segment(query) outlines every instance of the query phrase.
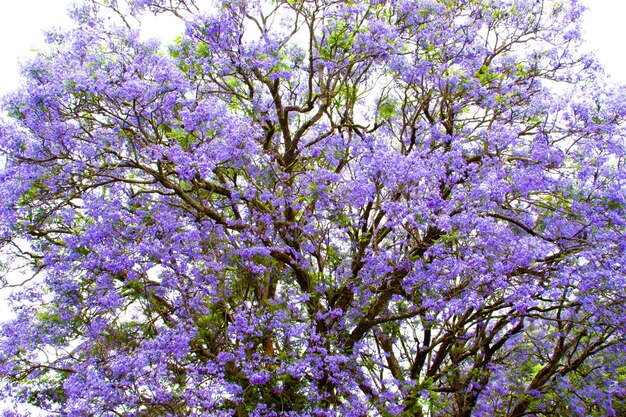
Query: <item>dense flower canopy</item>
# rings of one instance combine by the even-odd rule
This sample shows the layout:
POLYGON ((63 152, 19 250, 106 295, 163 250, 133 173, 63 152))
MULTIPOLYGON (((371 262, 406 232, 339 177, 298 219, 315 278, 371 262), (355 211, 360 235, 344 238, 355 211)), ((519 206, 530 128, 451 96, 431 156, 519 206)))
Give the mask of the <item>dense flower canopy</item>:
POLYGON ((202 4, 193 0, 110 0, 101 5, 89 1, 73 10, 76 28, 49 35, 49 46, 25 67, 26 85, 3 102, 11 118, 0 124, 0 239, 5 267, 31 271, 35 276, 11 296, 16 318, 0 329, 0 390, 22 416, 27 402, 51 416, 475 416, 613 416, 626 414, 625 141, 626 93, 607 83, 593 58, 578 53, 581 6, 576 0, 218 0, 202 4), (141 38, 136 23, 146 12, 174 16, 185 21, 185 32, 167 48, 141 38))

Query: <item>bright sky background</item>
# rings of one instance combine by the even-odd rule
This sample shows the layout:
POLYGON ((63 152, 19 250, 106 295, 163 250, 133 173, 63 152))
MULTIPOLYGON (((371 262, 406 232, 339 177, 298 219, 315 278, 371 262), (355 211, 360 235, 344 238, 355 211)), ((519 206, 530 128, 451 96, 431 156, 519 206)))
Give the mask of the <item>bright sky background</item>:
POLYGON ((587 41, 590 50, 595 50, 598 57, 609 75, 616 81, 626 83, 626 24, 624 20, 626 16, 626 2, 622 0, 582 0, 588 9, 587 13, 583 21, 584 37, 587 41))
POLYGON ((2 11, 0 15, 0 70, 0 95, 13 90, 19 81, 19 60, 29 55, 34 48, 44 43, 43 29, 58 26, 62 23, 66 24, 71 21, 66 15, 66 5, 70 3, 65 0, 2 0, 2 11))
MULTIPOLYGON (((49 29, 72 25, 73 21, 67 16, 66 9, 76 0, 0 0, 1 7, 0 16, 0 95, 13 91, 20 81, 20 62, 32 55, 35 50, 45 45, 45 31, 49 29)), ((157 25, 155 17, 143 23, 142 27, 149 36, 169 40, 174 39, 181 31, 182 27, 178 28, 174 25, 163 25, 162 16, 157 25)))

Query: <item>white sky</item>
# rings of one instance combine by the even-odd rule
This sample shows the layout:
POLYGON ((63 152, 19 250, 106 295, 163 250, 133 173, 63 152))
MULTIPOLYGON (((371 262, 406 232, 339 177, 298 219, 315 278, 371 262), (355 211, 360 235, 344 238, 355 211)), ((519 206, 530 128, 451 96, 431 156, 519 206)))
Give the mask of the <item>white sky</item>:
MULTIPOLYGON (((45 45, 45 38, 44 31, 73 24, 72 20, 67 16, 66 9, 76 0, 0 0, 0 58, 0 96, 15 89, 20 84, 20 62, 32 55, 34 51, 45 45)), ((155 18, 150 18, 141 26, 150 36, 168 40, 174 39, 183 29, 175 24, 163 24, 162 16, 157 24, 155 18)), ((171 22, 178 22, 174 18, 171 22)))
POLYGON ((590 50, 595 50, 599 59, 612 79, 626 84, 626 25, 624 19, 626 15, 626 2, 622 0, 582 0, 588 9, 587 13, 583 21, 584 37, 587 41, 590 50))
POLYGON ((44 43, 43 29, 58 26, 62 23, 67 23, 71 21, 66 16, 66 6, 69 2, 65 0, 0 0, 2 4, 0 16, 0 62, 0 93, 5 93, 14 89, 19 79, 19 60, 29 55, 34 48, 44 43))

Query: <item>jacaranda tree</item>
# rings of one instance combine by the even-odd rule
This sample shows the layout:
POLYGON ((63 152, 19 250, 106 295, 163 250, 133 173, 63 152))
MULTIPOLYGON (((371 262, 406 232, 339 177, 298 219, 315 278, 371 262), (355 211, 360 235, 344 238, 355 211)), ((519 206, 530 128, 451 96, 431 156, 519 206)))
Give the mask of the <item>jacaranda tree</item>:
POLYGON ((4 396, 22 414, 27 403, 55 416, 459 416, 626 416, 626 200, 625 141, 626 93, 609 84, 593 59, 579 53, 581 4, 574 0, 220 0, 206 5, 187 0, 111 0, 75 8, 76 28, 50 34, 48 47, 25 67, 25 87, 5 100, 4 109, 12 117, 1 125, 0 232, 5 267, 30 271, 33 278, 11 297, 16 319, 1 326, 0 373, 4 396), (167 48, 142 40, 135 23, 144 13, 170 14, 185 21, 186 31, 167 48))

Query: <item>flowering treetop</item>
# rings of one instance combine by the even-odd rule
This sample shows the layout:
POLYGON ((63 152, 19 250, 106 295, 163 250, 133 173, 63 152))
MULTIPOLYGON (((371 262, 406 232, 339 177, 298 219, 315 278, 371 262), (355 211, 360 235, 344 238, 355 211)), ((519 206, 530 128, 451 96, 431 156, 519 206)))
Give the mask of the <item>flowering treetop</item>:
POLYGON ((0 329, 0 375, 6 397, 18 404, 30 403, 55 416, 554 416, 614 415, 626 412, 625 265, 624 89, 608 85, 593 59, 578 53, 581 6, 576 0, 390 0, 221 0, 205 6, 190 0, 111 0, 75 8, 76 28, 49 36, 49 48, 25 67, 26 87, 4 100, 12 119, 0 125, 0 240, 7 265, 30 268, 37 278, 12 297, 17 318, 0 329), (154 42, 143 41, 131 23, 143 13, 167 13, 185 21, 186 32, 165 51, 154 42))

